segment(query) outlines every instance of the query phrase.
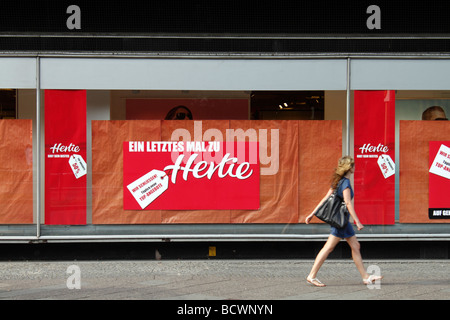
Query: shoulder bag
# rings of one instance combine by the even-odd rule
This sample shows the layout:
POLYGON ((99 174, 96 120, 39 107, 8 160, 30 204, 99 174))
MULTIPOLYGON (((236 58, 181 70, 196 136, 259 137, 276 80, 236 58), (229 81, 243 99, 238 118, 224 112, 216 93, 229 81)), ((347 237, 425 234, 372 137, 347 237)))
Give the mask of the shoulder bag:
POLYGON ((349 220, 349 213, 346 205, 344 201, 337 193, 339 187, 343 180, 341 180, 335 190, 317 210, 314 215, 321 220, 332 226, 340 229, 345 227, 349 220))

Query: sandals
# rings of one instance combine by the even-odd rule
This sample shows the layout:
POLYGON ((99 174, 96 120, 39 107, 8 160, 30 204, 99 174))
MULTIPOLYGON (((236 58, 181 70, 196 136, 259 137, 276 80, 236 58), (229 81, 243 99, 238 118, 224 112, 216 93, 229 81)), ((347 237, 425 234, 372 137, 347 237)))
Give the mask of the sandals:
POLYGON ((307 283, 313 286, 320 287, 325 287, 326 285, 321 282, 316 278, 310 278, 309 275, 306 279, 307 283))
POLYGON ((367 279, 363 279, 363 282, 365 285, 369 284, 373 284, 376 280, 380 280, 384 277, 382 276, 370 275, 367 279))
MULTIPOLYGON (((312 278, 308 276, 306 279, 307 283, 313 286, 320 287, 325 287, 326 285, 316 278, 312 278)), ((366 285, 371 284, 373 284, 375 281, 380 280, 384 277, 382 276, 370 275, 367 279, 363 279, 363 283, 366 285)))

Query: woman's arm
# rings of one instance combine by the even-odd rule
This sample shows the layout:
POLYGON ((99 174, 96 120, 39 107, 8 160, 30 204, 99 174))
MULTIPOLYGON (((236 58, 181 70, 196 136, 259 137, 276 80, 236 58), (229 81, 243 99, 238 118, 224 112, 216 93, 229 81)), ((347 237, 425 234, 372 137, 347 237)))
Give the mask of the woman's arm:
POLYGON ((305 218, 305 223, 308 224, 314 215, 316 211, 325 201, 333 192, 334 190, 330 188, 326 195, 325 196, 319 203, 316 207, 312 212, 312 213, 305 218))
POLYGON ((346 188, 343 192, 344 201, 345 201, 347 208, 350 214, 357 226, 358 230, 360 230, 364 228, 365 227, 361 224, 355 211, 351 200, 351 193, 349 188, 346 188))

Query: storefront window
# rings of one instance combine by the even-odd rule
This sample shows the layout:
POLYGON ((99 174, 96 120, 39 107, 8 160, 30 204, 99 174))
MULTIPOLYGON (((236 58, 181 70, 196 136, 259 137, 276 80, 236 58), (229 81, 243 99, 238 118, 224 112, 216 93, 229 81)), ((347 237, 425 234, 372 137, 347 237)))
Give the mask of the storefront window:
POLYGON ((398 195, 399 202, 398 215, 399 223, 407 223, 444 224, 450 222, 449 210, 450 204, 448 196, 450 172, 449 150, 450 124, 447 119, 450 112, 449 91, 399 91, 397 95, 396 108, 399 155, 398 160, 400 164, 398 195))
MULTIPOLYGON (((57 86, 54 75, 61 71, 62 59, 51 59, 42 63, 44 88, 38 90, 27 83, 21 88, 0 90, 1 111, 0 130, 1 181, 0 196, 2 230, 22 235, 34 235, 37 222, 42 236, 81 235, 152 235, 185 233, 260 233, 309 237, 328 234, 327 226, 319 222, 306 226, 303 221, 328 190, 330 175, 339 157, 348 151, 356 159, 356 172, 352 181, 355 192, 355 207, 362 222, 367 227, 361 237, 446 234, 450 215, 450 204, 448 200, 450 161, 449 90, 424 90, 390 89, 357 71, 371 65, 373 72, 380 70, 380 61, 356 61, 352 69, 355 74, 350 82, 361 89, 344 91, 341 83, 330 82, 320 91, 319 75, 313 78, 314 84, 309 89, 306 79, 295 91, 288 80, 280 85, 274 79, 267 90, 265 80, 252 87, 241 79, 255 69, 241 70, 246 61, 231 61, 242 74, 239 84, 231 88, 198 89, 209 84, 206 67, 192 89, 152 89, 132 88, 123 80, 110 89, 96 78, 83 87, 85 78, 77 74, 76 82, 57 86), (216 189, 226 198, 210 193, 216 189), (349 145, 344 137, 349 133, 349 145)), ((345 76, 344 62, 324 59, 321 71, 336 67, 333 72, 345 76)), ((313 71, 317 64, 289 60, 289 66, 313 71)), ((175 70, 167 58, 163 66, 144 61, 146 67, 175 70)), ((216 61, 208 60, 206 65, 225 74, 229 70, 216 61)), ((264 66, 276 71, 278 66, 272 61, 266 65, 259 60, 257 70, 264 66)), ((425 66, 438 66, 419 60, 419 70, 428 70, 425 66)), ((192 65, 176 59, 177 64, 189 71, 192 65)), ((103 67, 108 70, 113 59, 100 60, 103 67)), ((394 61, 389 60, 383 71, 397 67, 394 61)), ((134 63, 134 72, 140 72, 138 62, 129 58, 134 63)), ((91 58, 81 74, 94 65, 91 58)), ((87 61, 73 58, 76 67, 87 61)), ((292 72, 292 76, 302 79, 300 72, 292 72)), ((145 79, 146 73, 141 71, 139 79, 145 79)))
POLYGON ((429 226, 433 224, 445 224, 450 221, 448 215, 450 205, 447 194, 450 189, 449 180, 450 164, 448 155, 450 127, 447 116, 450 110, 450 105, 447 98, 449 91, 428 91, 385 90, 381 91, 355 91, 354 110, 354 134, 356 163, 355 184, 355 209, 361 213, 363 223, 370 225, 392 225, 392 229, 400 228, 401 232, 426 233, 440 228, 429 226), (425 224, 418 229, 408 224, 425 224))

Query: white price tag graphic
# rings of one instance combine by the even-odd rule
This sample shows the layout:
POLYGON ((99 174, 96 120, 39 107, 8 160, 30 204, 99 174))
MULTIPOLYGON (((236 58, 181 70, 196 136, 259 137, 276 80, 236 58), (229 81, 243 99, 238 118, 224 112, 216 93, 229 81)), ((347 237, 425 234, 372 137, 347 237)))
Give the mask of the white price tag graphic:
POLYGON ((69 159, 69 164, 76 178, 77 179, 87 174, 87 167, 86 163, 82 157, 82 156, 75 154, 73 154, 69 159))
POLYGON ((429 172, 445 178, 450 179, 450 148, 445 145, 442 144, 439 149, 431 166, 429 172))
POLYGON ((165 191, 168 189, 168 182, 169 178, 164 171, 153 170, 126 186, 143 210, 145 208, 157 198, 165 191))
POLYGON ((392 160, 390 156, 385 154, 381 154, 378 158, 377 162, 384 177, 386 179, 391 176, 395 174, 395 164, 392 160))

